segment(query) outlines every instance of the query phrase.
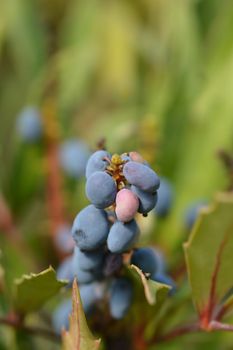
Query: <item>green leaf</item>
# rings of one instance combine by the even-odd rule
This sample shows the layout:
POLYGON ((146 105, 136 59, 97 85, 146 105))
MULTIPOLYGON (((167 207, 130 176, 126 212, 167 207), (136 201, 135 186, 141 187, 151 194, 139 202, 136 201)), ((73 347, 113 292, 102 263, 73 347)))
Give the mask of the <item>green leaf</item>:
POLYGON ((63 350, 98 350, 100 345, 100 340, 96 340, 93 336, 88 327, 86 319, 81 302, 79 291, 76 278, 73 283, 72 302, 73 306, 72 307, 72 313, 70 316, 70 328, 68 332, 64 330, 62 334, 63 346, 63 350))
POLYGON ((61 280, 56 280, 56 273, 54 269, 50 266, 49 268, 37 274, 23 275, 22 278, 15 280, 15 287, 16 287, 14 304, 17 310, 23 313, 31 312, 36 310, 40 308, 45 302, 58 293, 61 288, 67 285, 67 281, 61 280))
POLYGON ((215 202, 208 208, 201 209, 200 215, 195 224, 189 240, 184 246, 189 277, 194 303, 201 318, 207 325, 213 317, 217 307, 230 290, 233 285, 233 277, 232 273, 233 267, 233 214, 233 195, 229 193, 219 193, 216 197, 215 202))
POLYGON ((143 284, 144 292, 146 299, 150 305, 156 305, 154 304, 160 305, 165 299, 168 293, 171 288, 170 286, 156 282, 150 279, 147 279, 144 274, 138 267, 134 265, 130 265, 130 269, 134 272, 134 276, 136 276, 138 280, 140 277, 140 282, 143 284))

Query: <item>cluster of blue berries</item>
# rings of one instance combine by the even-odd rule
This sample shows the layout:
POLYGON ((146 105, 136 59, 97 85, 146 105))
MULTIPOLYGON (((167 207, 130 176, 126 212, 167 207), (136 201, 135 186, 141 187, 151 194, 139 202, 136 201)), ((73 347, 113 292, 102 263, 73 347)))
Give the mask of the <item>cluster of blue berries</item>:
MULTIPOLYGON (((117 320, 124 317, 130 307, 133 296, 133 288, 132 281, 124 275, 124 256, 129 263, 139 267, 147 277, 160 282, 175 285, 166 272, 166 268, 162 254, 157 250, 150 247, 135 248, 139 235, 139 229, 135 217, 140 214, 146 216, 156 205, 160 180, 157 175, 139 153, 135 152, 126 153, 121 155, 110 155, 106 150, 99 150, 92 154, 88 160, 86 168, 86 194, 91 203, 78 213, 73 223, 71 231, 75 244, 73 255, 69 257, 62 263, 57 272, 58 278, 65 278, 70 280, 70 286, 75 275, 78 280, 84 310, 88 315, 100 300, 108 300, 110 315, 117 320)), ((56 330, 61 327, 62 317, 59 322, 56 313, 63 309, 68 312, 71 308, 71 304, 66 301, 60 305, 54 316, 56 330)), ((67 324, 63 320, 63 325, 67 324)))
POLYGON ((75 253, 80 271, 80 277, 77 272, 77 276, 81 283, 91 279, 90 270, 92 274, 92 280, 99 276, 98 266, 100 266, 100 271, 102 271, 102 257, 106 251, 110 254, 121 254, 130 251, 135 245, 139 236, 139 229, 135 219, 136 213, 141 213, 145 215, 155 207, 157 199, 157 190, 159 187, 160 181, 157 175, 146 163, 138 153, 132 152, 120 156, 116 154, 112 156, 105 150, 101 150, 96 152, 89 158, 86 169, 86 194, 91 203, 78 214, 74 221, 72 229, 72 235, 75 241, 76 245, 75 253), (84 278, 84 271, 89 270, 89 277, 84 278), (94 262, 93 266, 89 266, 90 262, 94 262), (83 265, 81 260, 85 260, 83 265))

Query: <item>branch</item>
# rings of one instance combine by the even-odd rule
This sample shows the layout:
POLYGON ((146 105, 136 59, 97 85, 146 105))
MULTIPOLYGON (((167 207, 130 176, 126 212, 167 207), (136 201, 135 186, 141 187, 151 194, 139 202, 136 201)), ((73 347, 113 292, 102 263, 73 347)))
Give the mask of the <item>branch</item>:
POLYGON ((44 104, 43 115, 45 134, 46 153, 47 161, 47 205, 50 219, 51 227, 51 235, 54 245, 54 247, 57 252, 59 257, 62 258, 64 257, 64 253, 58 250, 58 248, 55 242, 55 238, 58 231, 58 228, 66 222, 65 213, 63 191, 63 186, 61 173, 60 169, 59 158, 58 146, 59 134, 59 126, 56 117, 56 107, 54 101, 51 99, 47 99, 44 104))
POLYGON ((178 328, 176 328, 165 334, 160 336, 157 336, 157 335, 150 340, 148 344, 149 345, 155 345, 155 344, 163 342, 172 340, 176 338, 184 335, 187 334, 201 331, 201 329, 198 323, 193 323, 191 324, 182 326, 178 328))
POLYGON ((214 321, 211 321, 209 325, 209 329, 214 331, 222 331, 233 332, 233 325, 231 325, 223 323, 213 320, 214 321))
POLYGON ((233 300, 230 302, 222 305, 220 309, 218 311, 215 317, 216 322, 217 321, 221 321, 222 319, 228 311, 232 309, 233 304, 233 300))
POLYGON ((201 324, 197 323, 194 323, 187 325, 182 326, 171 331, 161 336, 159 336, 155 335, 148 343, 149 346, 154 345, 161 342, 170 341, 181 336, 192 333, 203 331, 207 332, 218 331, 222 331, 233 332, 233 325, 230 325, 213 320, 209 323, 208 327, 202 328, 201 324))
POLYGON ((133 348, 136 350, 146 350, 147 348, 147 344, 144 338, 144 334, 145 326, 143 323, 143 325, 136 327, 135 332, 134 330, 133 343, 133 348))

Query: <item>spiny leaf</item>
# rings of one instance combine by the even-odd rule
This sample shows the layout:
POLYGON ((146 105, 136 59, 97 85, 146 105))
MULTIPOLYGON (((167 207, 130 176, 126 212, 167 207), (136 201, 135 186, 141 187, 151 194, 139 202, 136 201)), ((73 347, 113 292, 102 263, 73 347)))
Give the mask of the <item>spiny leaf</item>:
POLYGON ((24 275, 19 279, 15 279, 15 288, 16 286, 14 303, 16 309, 21 312, 25 313, 34 311, 38 309, 48 300, 53 296, 58 293, 61 288, 67 285, 67 281, 57 280, 55 270, 50 266, 49 268, 37 274, 32 273, 29 275, 24 275))
POLYGON ((69 331, 63 331, 62 334, 63 346, 63 350, 98 350, 100 345, 100 340, 95 340, 88 327, 86 319, 81 302, 79 291, 76 278, 73 283, 72 300, 72 313, 70 316, 70 327, 69 331))
POLYGON ((212 319, 215 310, 233 286, 233 277, 232 273, 233 267, 233 202, 233 194, 229 193, 221 193, 216 196, 215 202, 208 208, 202 209, 199 217, 193 229, 189 240, 184 246, 188 271, 194 302, 200 317, 206 324, 212 319))
POLYGON ((170 286, 156 282, 150 279, 147 279, 144 274, 137 266, 131 264, 130 269, 135 272, 137 273, 133 275, 135 275, 140 278, 143 285, 145 296, 149 304, 152 305, 163 302, 164 299, 166 298, 167 294, 171 288, 170 286))

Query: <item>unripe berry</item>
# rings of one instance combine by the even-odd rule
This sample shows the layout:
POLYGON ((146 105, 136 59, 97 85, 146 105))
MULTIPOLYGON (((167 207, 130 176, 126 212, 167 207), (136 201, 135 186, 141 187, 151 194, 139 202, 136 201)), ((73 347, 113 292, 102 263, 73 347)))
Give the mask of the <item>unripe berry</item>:
POLYGON ((116 200, 116 210, 115 208, 117 218, 119 221, 126 222, 131 221, 134 217, 138 209, 139 205, 139 201, 137 197, 131 190, 127 189, 122 189, 117 193, 116 200))

